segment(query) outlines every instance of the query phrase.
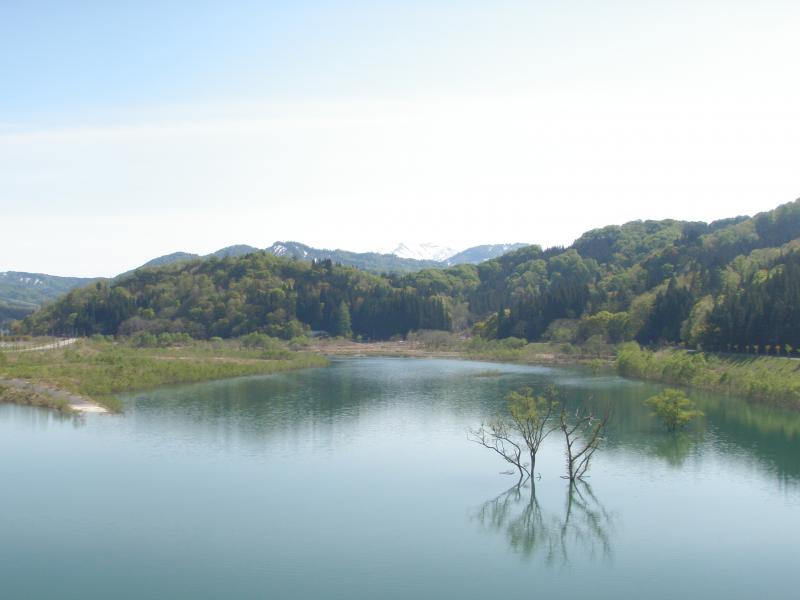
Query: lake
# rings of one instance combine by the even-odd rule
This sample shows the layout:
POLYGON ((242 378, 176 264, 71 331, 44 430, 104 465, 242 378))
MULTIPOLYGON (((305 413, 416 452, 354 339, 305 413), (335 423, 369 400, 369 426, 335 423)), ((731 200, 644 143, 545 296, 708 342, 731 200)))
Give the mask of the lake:
POLYGON ((690 394, 706 415, 677 436, 664 433, 642 402, 662 387, 579 370, 441 360, 364 358, 334 361, 330 368, 161 389, 127 396, 125 415, 88 415, 77 419, 26 407, 0 405, 0 595, 4 598, 272 598, 279 599, 454 598, 798 598, 797 557, 800 550, 800 416, 708 394, 690 394), (553 383, 569 406, 614 407, 606 444, 597 452, 586 483, 571 488, 564 478, 562 438, 553 433, 539 453, 535 486, 513 487, 517 477, 501 474, 509 465, 468 439, 466 431, 504 409, 506 393, 526 384, 538 389, 553 383))

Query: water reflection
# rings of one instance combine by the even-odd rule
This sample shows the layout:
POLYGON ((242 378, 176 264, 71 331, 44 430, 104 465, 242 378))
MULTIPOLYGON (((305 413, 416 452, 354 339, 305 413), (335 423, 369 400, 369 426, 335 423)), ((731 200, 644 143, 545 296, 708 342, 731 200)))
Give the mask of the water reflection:
POLYGON ((565 499, 561 508, 550 510, 544 508, 537 494, 535 482, 529 481, 521 485, 515 485, 496 497, 485 502, 475 513, 474 518, 485 530, 503 534, 512 550, 528 559, 540 556, 547 565, 568 565, 573 558, 610 561, 613 555, 611 534, 614 527, 614 517, 601 503, 586 481, 578 481, 568 485, 565 491, 565 499))
POLYGON ((86 413, 65 413, 49 409, 45 409, 23 405, 6 404, 0 403, 0 419, 6 420, 18 425, 23 425, 33 430, 45 430, 49 428, 51 424, 71 424, 73 428, 78 429, 83 428, 86 424, 86 413))
POLYGON ((0 479, 10 491, 0 501, 0 564, 3 598, 56 597, 66 589, 81 590, 84 598, 171 598, 319 597, 374 598, 445 597, 522 597, 534 590, 544 597, 580 596, 602 599, 647 597, 748 598, 795 598, 794 568, 800 489, 776 486, 774 474, 797 477, 800 417, 724 399, 703 406, 707 420, 672 440, 642 402, 661 388, 612 378, 581 377, 568 371, 494 366, 503 376, 474 377, 488 366, 477 362, 374 360, 340 362, 331 368, 159 390, 130 396, 126 416, 88 415, 77 432, 57 414, 20 407, 0 407, 0 479), (499 464, 464 438, 464 430, 505 409, 507 392, 529 384, 540 389, 554 382, 569 406, 600 409, 612 403, 615 415, 592 475, 593 489, 561 480, 563 442, 555 436, 542 451, 543 481, 511 488, 486 502, 472 494, 499 464), (52 576, 39 576, 44 563, 52 576))
POLYGON ((677 469, 683 466, 687 458, 693 451, 696 447, 697 443, 694 437, 684 432, 678 432, 670 434, 663 434, 659 437, 655 438, 650 450, 653 455, 664 460, 669 466, 677 469))
POLYGON ((575 376, 565 384, 563 379, 553 378, 569 408, 583 406, 600 412, 606 404, 614 407, 614 417, 609 424, 607 448, 620 451, 643 450, 645 454, 659 457, 675 468, 682 466, 689 457, 709 452, 723 453, 727 456, 750 461, 760 470, 769 470, 783 484, 797 485, 800 480, 800 463, 797 459, 797 448, 800 441, 800 412, 751 403, 739 398, 688 389, 689 398, 705 413, 705 418, 691 422, 681 436, 671 439, 664 434, 662 426, 652 415, 652 410, 643 403, 645 399, 661 391, 664 386, 609 377, 593 377, 588 373, 582 378, 575 376))
POLYGON ((147 433, 163 427, 187 432, 187 438, 227 442, 234 439, 258 448, 266 442, 281 440, 287 446, 299 440, 310 440, 314 447, 331 449, 359 423, 369 427, 389 413, 402 414, 404 419, 420 415, 455 415, 472 426, 504 409, 508 392, 527 385, 539 390, 554 384, 568 407, 602 412, 606 406, 613 406, 614 416, 608 427, 606 449, 620 453, 656 457, 679 469, 692 457, 712 453, 751 463, 757 470, 767 470, 781 481, 795 485, 800 481, 800 461, 796 460, 800 431, 800 414, 749 404, 738 399, 691 391, 690 397, 707 416, 689 425, 684 435, 672 439, 666 435, 644 400, 662 390, 662 386, 580 371, 440 360, 382 359, 337 360, 330 368, 161 389, 127 396, 126 418, 147 433), (492 378, 485 375, 491 367, 492 378))

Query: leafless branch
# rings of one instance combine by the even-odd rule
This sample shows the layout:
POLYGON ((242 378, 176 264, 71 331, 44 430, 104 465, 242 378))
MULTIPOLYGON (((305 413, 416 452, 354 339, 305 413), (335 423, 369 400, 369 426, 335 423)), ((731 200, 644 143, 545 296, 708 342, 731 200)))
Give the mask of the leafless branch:
POLYGON ((531 475, 526 464, 522 462, 523 451, 521 445, 514 440, 508 426, 504 421, 498 419, 482 425, 477 429, 468 429, 468 439, 480 445, 493 451, 499 455, 507 462, 515 467, 519 473, 520 481, 531 475))
POLYGON ((607 424, 610 418, 610 412, 606 411, 603 416, 599 418, 590 413, 584 414, 579 407, 571 418, 563 408, 560 415, 560 428, 564 434, 567 474, 565 478, 574 481, 581 479, 588 471, 592 457, 604 439, 603 435, 607 424))

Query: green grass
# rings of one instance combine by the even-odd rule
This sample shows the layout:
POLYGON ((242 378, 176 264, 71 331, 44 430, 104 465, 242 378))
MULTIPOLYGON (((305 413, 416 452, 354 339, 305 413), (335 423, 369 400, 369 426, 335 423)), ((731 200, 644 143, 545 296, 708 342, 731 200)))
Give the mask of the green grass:
POLYGON ((0 377, 15 378, 46 384, 83 396, 118 412, 122 407, 115 394, 151 388, 163 385, 204 381, 322 366, 328 364, 324 358, 306 353, 242 348, 235 341, 218 343, 208 342, 194 342, 185 346, 168 348, 134 348, 124 343, 95 340, 82 340, 74 345, 63 349, 39 352, 19 353, 7 352, 0 361, 0 377))
POLYGON ((625 376, 687 386, 739 396, 750 400, 792 409, 800 410, 800 361, 781 357, 755 357, 743 355, 726 355, 678 350, 667 350, 654 352, 639 348, 637 344, 626 344, 620 349, 616 363, 618 372, 625 376))
POLYGON ((460 349, 469 359, 503 362, 537 364, 545 363, 552 364, 588 364, 594 366, 600 363, 609 365, 615 356, 615 348, 609 345, 602 348, 588 348, 578 345, 548 342, 525 343, 521 340, 513 338, 502 340, 485 340, 478 338, 474 338, 468 342, 464 343, 460 349))
POLYGON ((4 385, 0 382, 0 403, 6 403, 47 408, 53 409, 65 413, 73 413, 67 401, 63 399, 37 393, 35 391, 26 389, 20 389, 4 385))

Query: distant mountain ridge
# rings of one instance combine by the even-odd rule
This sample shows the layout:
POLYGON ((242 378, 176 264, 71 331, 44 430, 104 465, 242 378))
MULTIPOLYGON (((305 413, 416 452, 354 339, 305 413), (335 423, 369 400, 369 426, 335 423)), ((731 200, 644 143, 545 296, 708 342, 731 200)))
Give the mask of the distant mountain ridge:
POLYGON ((284 242, 279 241, 264 250, 269 253, 278 256, 287 256, 299 260, 313 261, 328 260, 340 264, 378 273, 385 272, 406 273, 427 268, 441 268, 447 265, 431 260, 421 260, 399 257, 393 254, 383 254, 375 252, 369 252, 361 253, 338 249, 332 250, 314 248, 298 242, 288 241, 284 242))
POLYGON ((524 243, 504 244, 493 244, 474 246, 462 251, 457 251, 452 248, 431 243, 412 244, 400 243, 390 254, 403 258, 436 262, 448 267, 459 264, 478 264, 529 245, 524 243))
MULTIPOLYGON (((433 244, 408 245, 399 243, 394 253, 364 252, 356 252, 339 249, 320 249, 295 241, 278 241, 263 250, 274 255, 309 261, 330 260, 336 263, 378 273, 398 273, 402 274, 428 268, 443 268, 459 264, 477 264, 529 245, 520 243, 476 246, 460 252, 433 244), (425 253, 443 257, 439 259, 425 259, 399 255, 398 252, 409 255, 414 254, 421 255, 425 253)), ((214 257, 220 258, 240 256, 261 250, 249 245, 236 245, 224 248, 205 256, 182 252, 177 252, 156 258, 144 264, 141 268, 157 267, 175 263, 180 261, 214 257)))
POLYGON ((40 305, 43 298, 50 298, 53 294, 59 295, 75 287, 88 284, 99 278, 92 278, 64 277, 37 273, 9 271, 0 273, 0 299, 10 303, 14 303, 22 305, 40 305))
POLYGON ((512 244, 483 245, 472 247, 448 257, 444 262, 449 266, 460 264, 479 264, 530 245, 531 244, 516 243, 512 244))
POLYGON ((432 243, 409 244, 401 243, 389 253, 402 258, 406 258, 420 260, 429 260, 439 262, 445 262, 450 258, 459 252, 449 247, 442 246, 432 243))
POLYGON ((98 280, 97 278, 62 277, 38 273, 9 271, 0 273, 0 324, 6 321, 22 318, 46 302, 52 300, 74 288, 85 286, 98 280))
POLYGON ((191 260, 201 258, 201 255, 183 252, 175 252, 170 254, 161 256, 153 259, 143 264, 140 268, 145 268, 165 266, 166 265, 171 264, 185 260, 191 260))
MULTIPOLYGON (((444 268, 457 264, 476 264, 527 245, 522 244, 488 245, 478 246, 453 254, 453 250, 432 244, 418 245, 426 251, 446 258, 440 260, 409 258, 390 253, 367 252, 361 253, 338 249, 332 250, 315 248, 295 241, 278 241, 263 250, 271 254, 306 261, 330 260, 335 263, 377 273, 391 273, 404 274, 428 268, 444 268)), ((0 274, 0 322, 22 318, 46 302, 51 301, 74 288, 81 287, 107 278, 88 278, 62 277, 43 274, 10 271, 0 274)), ((181 262, 214 257, 218 258, 237 257, 262 250, 248 245, 232 245, 206 255, 178 251, 152 259, 137 268, 156 268, 181 262)), ((134 269, 116 276, 117 278, 130 275, 138 269, 134 269)), ((413 252, 411 245, 399 244, 398 251, 401 247, 413 252)))
POLYGON ((137 268, 144 268, 157 267, 175 263, 180 261, 214 257, 220 258, 233 257, 239 256, 259 251, 259 249, 248 245, 234 245, 223 248, 205 256, 193 253, 188 253, 180 251, 158 257, 151 260, 137 268))

